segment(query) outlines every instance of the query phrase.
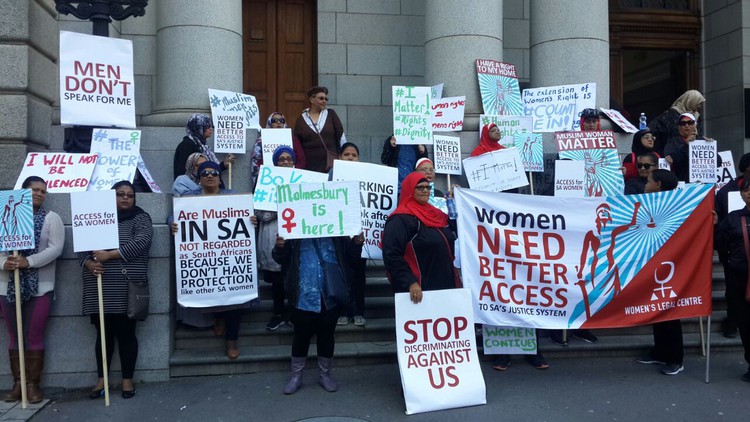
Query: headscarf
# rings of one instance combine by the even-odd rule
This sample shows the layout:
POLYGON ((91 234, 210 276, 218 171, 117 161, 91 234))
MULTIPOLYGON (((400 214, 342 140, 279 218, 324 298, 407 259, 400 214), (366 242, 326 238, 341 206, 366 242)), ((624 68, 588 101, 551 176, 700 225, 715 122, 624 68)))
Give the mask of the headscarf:
POLYGON ((129 220, 133 218, 139 214, 146 212, 136 205, 135 189, 133 184, 127 180, 123 180, 114 184, 111 189, 116 191, 119 187, 126 186, 130 187, 133 191, 134 196, 133 201, 133 207, 127 210, 117 210, 118 218, 118 223, 129 220))
POLYGON ((208 160, 218 163, 220 162, 214 153, 207 144, 207 140, 203 135, 207 128, 213 127, 213 125, 210 117, 204 114, 193 114, 188 120, 186 127, 186 131, 187 137, 191 139, 200 149, 201 153, 205 155, 208 160))
POLYGON ((280 145, 282 146, 277 147, 274 152, 272 156, 272 161, 274 166, 278 166, 278 161, 282 153, 288 153, 291 157, 294 163, 296 164, 296 155, 291 147, 284 145, 280 145))
POLYGON ((500 144, 499 141, 492 140, 489 135, 490 130, 497 125, 493 123, 485 125, 482 129, 480 141, 477 147, 471 152, 470 156, 472 157, 484 154, 484 153, 502 149, 506 148, 500 144))
MULTIPOLYGON (((25 302, 38 293, 38 268, 29 267, 25 269, 20 269, 20 278, 21 300, 25 302)), ((39 206, 33 213, 33 222, 35 245, 34 249, 23 250, 19 252, 20 256, 28 257, 39 252, 41 234, 47 212, 43 206, 39 206)), ((15 287, 14 272, 10 272, 10 278, 7 290, 7 300, 11 303, 15 303, 15 287)))
POLYGON ((694 116, 696 121, 700 115, 698 111, 698 106, 706 101, 704 97, 698 90, 688 90, 674 101, 671 108, 675 110, 680 114, 687 113, 692 113, 694 116))
POLYGON ((185 168, 186 170, 185 175, 189 177, 191 180, 197 184, 199 181, 198 173, 193 171, 195 163, 197 162, 200 157, 206 157, 201 153, 193 153, 187 158, 185 168))
POLYGON ((421 164, 427 162, 428 162, 434 166, 434 163, 429 158, 425 157, 418 159, 415 165, 414 170, 415 170, 420 167, 421 164))
POLYGON ((205 170, 209 168, 213 169, 219 172, 221 171, 219 164, 216 163, 211 161, 206 161, 199 166, 198 171, 198 175, 200 178, 200 174, 205 170))
POLYGON ((646 128, 647 129, 640 130, 634 134, 632 141, 631 151, 636 155, 636 157, 646 153, 653 152, 653 148, 650 150, 643 146, 641 142, 642 137, 647 134, 651 134, 653 135, 650 129, 646 128))
POLYGON ((280 115, 285 120, 283 126, 283 128, 288 128, 285 117, 282 113, 278 112, 274 112, 269 115, 269 116, 266 121, 266 125, 265 128, 272 128, 271 124, 273 123, 271 121, 274 115, 280 115))
POLYGON ((408 215, 412 215, 418 218, 420 222, 428 227, 442 228, 447 226, 448 222, 448 216, 437 208, 430 204, 421 204, 416 201, 414 197, 414 193, 416 186, 420 183, 428 181, 423 174, 418 172, 412 172, 403 180, 398 207, 390 214, 389 218, 395 215, 403 214, 408 215))

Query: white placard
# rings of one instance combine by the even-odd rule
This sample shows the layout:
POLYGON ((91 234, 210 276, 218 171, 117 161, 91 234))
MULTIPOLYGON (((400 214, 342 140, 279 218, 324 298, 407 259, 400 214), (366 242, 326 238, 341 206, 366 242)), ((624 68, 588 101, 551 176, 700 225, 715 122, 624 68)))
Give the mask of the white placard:
POLYGON ((464 159, 463 164, 468 182, 471 189, 492 192, 500 192, 511 189, 528 185, 528 181, 526 177, 521 159, 517 148, 507 148, 490 152, 477 156, 464 159))
POLYGON ((460 137, 438 135, 434 135, 433 139, 434 153, 434 165, 436 173, 447 174, 461 175, 462 171, 461 152, 460 137))
POLYGON ((689 182, 695 182, 708 183, 712 184, 716 182, 717 154, 717 141, 696 140, 688 143, 689 149, 689 182))
MULTIPOLYGON (((480 117, 480 122, 482 127, 490 123, 495 123, 501 131, 501 137, 498 143, 508 148, 515 146, 515 135, 520 134, 532 133, 533 119, 529 116, 488 115, 481 114, 480 117)), ((481 129, 478 135, 478 139, 481 139, 481 129)))
POLYGON ((467 288, 433 291, 424 291, 421 304, 414 304, 410 301, 408 292, 395 294, 397 354, 407 414, 412 414, 482 404, 486 404, 486 388, 478 358, 471 295, 467 288))
POLYGON ((278 234, 285 239, 296 239, 347 236, 356 236, 362 232, 362 225, 359 188, 359 182, 353 181, 338 182, 309 183, 297 184, 286 184, 277 186, 278 211, 278 234))
POLYGON ((269 166, 273 165, 272 158, 274 151, 280 146, 287 146, 293 149, 292 133, 291 129, 287 128, 261 128, 262 149, 263 163, 269 166))
POLYGON ((335 160, 333 167, 333 181, 358 181, 361 209, 362 230, 365 236, 365 241, 361 257, 370 259, 382 259, 382 236, 385 224, 390 213, 394 211, 397 205, 397 194, 398 172, 396 168, 368 163, 335 160))
POLYGON ((661 169, 663 169, 671 171, 671 167, 668 161, 664 158, 659 158, 658 164, 658 168, 661 169))
POLYGON ((633 125, 617 110, 604 108, 599 109, 614 123, 626 132, 629 133, 634 133, 638 132, 638 128, 633 125))
POLYGON ((133 57, 133 46, 132 41, 125 39, 103 37, 65 31, 60 31, 59 81, 60 89, 60 117, 62 125, 113 126, 125 128, 136 128, 135 115, 133 57))
POLYGON ((537 352, 537 343, 536 330, 533 328, 513 327, 501 326, 483 325, 483 334, 482 338, 483 344, 483 350, 485 355, 501 354, 509 354, 535 355, 537 352))
POLYGON ((431 87, 392 86, 392 105, 394 129, 394 135, 398 145, 405 145, 432 144, 431 105, 431 87))
POLYGON ((23 182, 28 176, 37 176, 42 178, 46 181, 48 193, 65 193, 86 191, 92 174, 96 165, 98 156, 94 154, 50 153, 28 153, 24 165, 13 189, 19 190, 23 182))
POLYGON ((246 114, 244 111, 217 111, 212 114, 214 128, 214 151, 220 153, 227 153, 242 154, 246 153, 246 126, 244 122, 246 114))
POLYGON ((238 111, 246 113, 244 122, 247 129, 261 129, 259 118, 259 110, 255 96, 237 92, 212 89, 208 89, 209 99, 212 114, 219 112, 227 112, 238 111))
POLYGON ((78 252, 115 249, 119 248, 119 235, 117 215, 116 194, 115 190, 107 190, 84 192, 74 192, 70 194, 71 206, 71 222, 73 238, 73 252, 78 252))
POLYGON ((716 187, 716 192, 717 192, 728 183, 736 178, 736 172, 732 155, 731 150, 722 151, 718 153, 722 160, 722 166, 716 169, 717 176, 716 187))
POLYGON ((432 100, 432 131, 445 132, 461 131, 463 126, 465 103, 465 96, 451 97, 432 100))
POLYGON ((559 197, 585 197, 585 190, 586 186, 585 179, 585 165, 583 161, 563 160, 555 160, 555 177, 554 196, 559 197))
POLYGON ((442 94, 444 86, 444 83, 440 83, 431 87, 431 98, 434 99, 438 99, 442 98, 442 94))
POLYGON ((740 191, 732 191, 728 193, 728 207, 727 212, 730 212, 741 209, 746 207, 745 203, 742 199, 740 191))
POLYGON ((277 185, 285 184, 323 182, 328 181, 328 175, 323 173, 284 167, 277 167, 270 165, 262 165, 259 170, 253 198, 255 209, 267 211, 277 211, 276 192, 277 185))
POLYGON ((553 132, 569 130, 580 130, 580 114, 586 108, 595 108, 596 92, 596 83, 587 83, 585 84, 565 85, 524 89, 522 97, 525 115, 533 117, 533 132, 553 132))
POLYGON ((182 306, 199 308, 206 307, 243 304, 258 297, 257 268, 255 230, 250 218, 253 214, 253 201, 251 195, 201 195, 172 198, 175 220, 179 227, 175 239, 175 259, 177 300, 182 306))
POLYGON ((97 163, 88 186, 88 190, 110 190, 115 183, 124 180, 133 183, 140 155, 141 130, 94 128, 92 134, 90 153, 98 153, 97 163))

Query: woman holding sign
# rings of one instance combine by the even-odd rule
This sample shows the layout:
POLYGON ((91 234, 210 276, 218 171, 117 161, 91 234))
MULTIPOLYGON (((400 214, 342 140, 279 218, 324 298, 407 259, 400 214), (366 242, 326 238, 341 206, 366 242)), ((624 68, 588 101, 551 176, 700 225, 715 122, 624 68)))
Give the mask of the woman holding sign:
POLYGON ((135 189, 129 181, 121 181, 112 186, 116 193, 119 248, 111 250, 101 250, 78 253, 79 262, 83 268, 83 314, 90 316, 91 322, 96 328, 97 337, 95 346, 98 380, 89 397, 93 399, 104 397, 104 374, 102 361, 98 296, 97 291, 97 276, 101 275, 103 295, 105 340, 107 357, 107 362, 111 362, 115 339, 117 340, 122 372, 122 397, 128 399, 135 395, 135 388, 132 380, 138 353, 138 341, 135 333, 137 320, 130 319, 127 315, 128 301, 128 285, 130 281, 140 282, 147 281, 149 251, 151 246, 153 232, 151 216, 136 204, 135 189))
POLYGON ((504 149, 505 147, 498 143, 502 136, 499 128, 495 123, 491 123, 483 126, 479 144, 472 151, 470 155, 472 157, 481 155, 485 153, 497 150, 504 149))
POLYGON ((17 257, 4 253, 0 253, 0 265, 4 271, 3 278, 4 282, 0 281, 0 305, 9 335, 9 353, 10 367, 14 382, 13 389, 2 398, 7 402, 20 401, 21 395, 19 350, 16 335, 16 323, 15 289, 13 272, 19 268, 22 305, 21 310, 24 329, 24 352, 27 387, 27 398, 30 403, 38 403, 44 399, 40 386, 41 373, 44 365, 45 348, 43 335, 54 292, 55 280, 56 260, 62 253, 64 241, 64 228, 61 219, 55 212, 46 210, 43 205, 47 191, 47 186, 44 180, 36 176, 30 176, 22 183, 22 188, 31 190, 33 211, 34 249, 21 251, 17 257))

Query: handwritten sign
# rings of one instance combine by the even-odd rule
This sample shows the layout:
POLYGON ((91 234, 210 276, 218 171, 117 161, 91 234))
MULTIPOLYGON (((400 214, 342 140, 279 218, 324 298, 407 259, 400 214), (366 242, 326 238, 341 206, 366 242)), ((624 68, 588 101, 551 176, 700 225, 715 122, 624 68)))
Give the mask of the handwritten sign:
POLYGON ((362 228, 365 238, 365 242, 362 252, 362 257, 372 259, 382 259, 382 236, 386 220, 390 214, 397 207, 397 194, 398 172, 396 168, 367 163, 335 160, 333 168, 333 181, 358 181, 359 188, 362 228))
POLYGON ((71 220, 74 252, 117 249, 119 245, 119 234, 115 190, 106 190, 83 192, 75 192, 70 194, 71 206, 71 220))
POLYGON ((555 174, 554 197, 586 197, 585 172, 585 168, 584 163, 580 161, 564 160, 555 160, 555 174))
POLYGON ((528 181, 525 175, 520 156, 516 148, 508 148, 494 151, 477 156, 464 159, 463 163, 467 178, 471 189, 492 192, 499 192, 519 187, 528 185, 528 181))
POLYGON ((33 213, 32 194, 30 189, 20 189, 22 190, 0 191, 0 252, 34 249, 35 245, 33 218, 33 213))
POLYGON ((130 40, 89 35, 65 31, 60 31, 59 81, 60 89, 60 118, 63 125, 113 126, 127 128, 136 128, 135 115, 133 57, 133 44, 130 40))
POLYGON ((431 87, 431 98, 434 99, 438 99, 442 98, 442 94, 444 86, 444 83, 440 83, 431 87))
POLYGON ((130 130, 99 128, 94 128, 92 134, 90 153, 98 153, 97 161, 87 190, 108 190, 116 183, 123 180, 133 182, 138 164, 141 135, 141 130, 130 130))
POLYGON ((244 111, 217 111, 212 114, 214 128, 214 150, 219 153, 225 153, 244 154, 246 151, 246 126, 244 122, 246 114, 244 111))
POLYGON ((450 97, 434 100, 432 104, 432 130, 442 132, 461 131, 463 127, 464 112, 465 106, 465 95, 458 97, 450 97))
POLYGON ((362 232, 362 225, 359 190, 359 182, 353 181, 340 182, 309 183, 297 184, 286 184, 277 186, 278 212, 278 234, 286 239, 314 238, 342 236, 356 236, 362 232))
POLYGON ((716 148, 717 142, 713 141, 696 140, 689 143, 689 178, 690 182, 712 183, 716 183, 717 153, 716 148))
POLYGON ((29 176, 38 176, 46 180, 48 192, 53 193, 65 193, 86 191, 98 158, 97 154, 46 153, 29 153, 15 185, 15 189, 20 189, 23 182, 29 176))
POLYGON ((498 354, 518 354, 535 355, 537 352, 537 346, 536 329, 530 328, 483 325, 483 350, 485 355, 498 354))
POLYGON ((261 128, 262 150, 263 162, 269 166, 273 165, 272 156, 276 149, 280 146, 287 146, 291 148, 293 147, 292 134, 291 129, 287 128, 261 128))
POLYGON ((481 59, 477 59, 475 64, 484 113, 494 115, 524 115, 516 69, 514 65, 493 60, 481 59))
POLYGON ((584 162, 586 188, 585 193, 587 197, 610 196, 621 195, 624 189, 624 181, 620 166, 615 139, 612 130, 600 131, 557 132, 555 136, 560 158, 584 162))
MULTIPOLYGON (((532 134, 533 120, 530 116, 510 116, 488 115, 484 115, 480 115, 480 122, 482 126, 492 123, 497 125, 501 133, 501 137, 498 143, 508 148, 515 146, 515 134, 532 134)), ((481 138, 481 130, 479 135, 481 138)))
POLYGON ((142 157, 143 156, 139 156, 138 163, 138 169, 151 190, 152 192, 157 193, 162 193, 160 188, 150 173, 142 157))
POLYGON ((736 179, 736 173, 733 159, 731 151, 727 150, 728 151, 722 151, 718 153, 722 160, 721 167, 716 169, 717 176, 716 187, 716 192, 732 180, 736 179))
POLYGON ((395 298, 397 354, 406 406, 406 414, 410 414, 482 404, 486 404, 486 390, 478 358, 470 290, 461 288, 423 292, 423 301, 419 304, 412 304, 407 293, 396 293, 395 298))
POLYGON ((516 133, 514 136, 514 140, 515 146, 519 151, 525 172, 544 172, 543 139, 541 134, 527 133, 516 133))
POLYGON ((436 173, 462 175, 460 137, 438 135, 434 135, 434 164, 436 173))
POLYGON ((604 108, 599 109, 614 123, 626 132, 629 133, 635 133, 639 130, 633 125, 617 110, 604 108))
POLYGON ((254 96, 242 93, 212 89, 208 89, 210 106, 212 114, 223 112, 230 112, 237 111, 245 113, 244 123, 247 129, 260 129, 259 115, 259 111, 256 99, 254 96))
POLYGON ((595 108, 596 92, 596 83, 587 83, 586 84, 566 85, 525 89, 523 93, 523 114, 533 117, 533 132, 554 132, 566 130, 580 130, 580 115, 584 108, 595 108))
POLYGON ((183 306, 200 308, 205 307, 243 304, 258 297, 257 263, 254 227, 250 219, 253 214, 253 201, 251 195, 212 195, 172 198, 175 220, 179 227, 175 239, 175 260, 177 301, 183 306))
POLYGON ((299 183, 324 182, 328 180, 328 175, 324 173, 310 171, 291 168, 262 165, 259 170, 258 176, 253 198, 255 209, 267 211, 277 211, 276 190, 277 185, 299 183))
POLYGON ((431 105, 431 88, 427 87, 399 86, 392 86, 392 104, 394 128, 394 134, 397 144, 401 145, 418 144, 432 144, 431 105))

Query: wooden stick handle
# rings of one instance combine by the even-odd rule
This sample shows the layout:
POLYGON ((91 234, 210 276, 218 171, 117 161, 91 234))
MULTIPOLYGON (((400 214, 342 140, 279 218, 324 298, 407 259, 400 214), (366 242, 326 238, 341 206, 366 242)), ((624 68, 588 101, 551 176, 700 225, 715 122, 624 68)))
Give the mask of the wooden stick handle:
POLYGON ((105 397, 105 406, 110 406, 110 400, 108 376, 108 365, 106 349, 105 324, 104 317, 104 305, 103 301, 102 278, 101 274, 97 274, 97 288, 99 307, 100 336, 101 340, 101 349, 102 359, 103 377, 105 397))
MULTIPOLYGON (((19 354, 20 379, 22 408, 26 409, 28 406, 25 361, 25 354, 23 330, 22 315, 22 307, 20 281, 20 268, 15 268, 14 273, 15 301, 16 324, 17 334, 17 342, 19 354)), ((16 258, 19 256, 18 251, 14 251, 12 255, 16 258)))

